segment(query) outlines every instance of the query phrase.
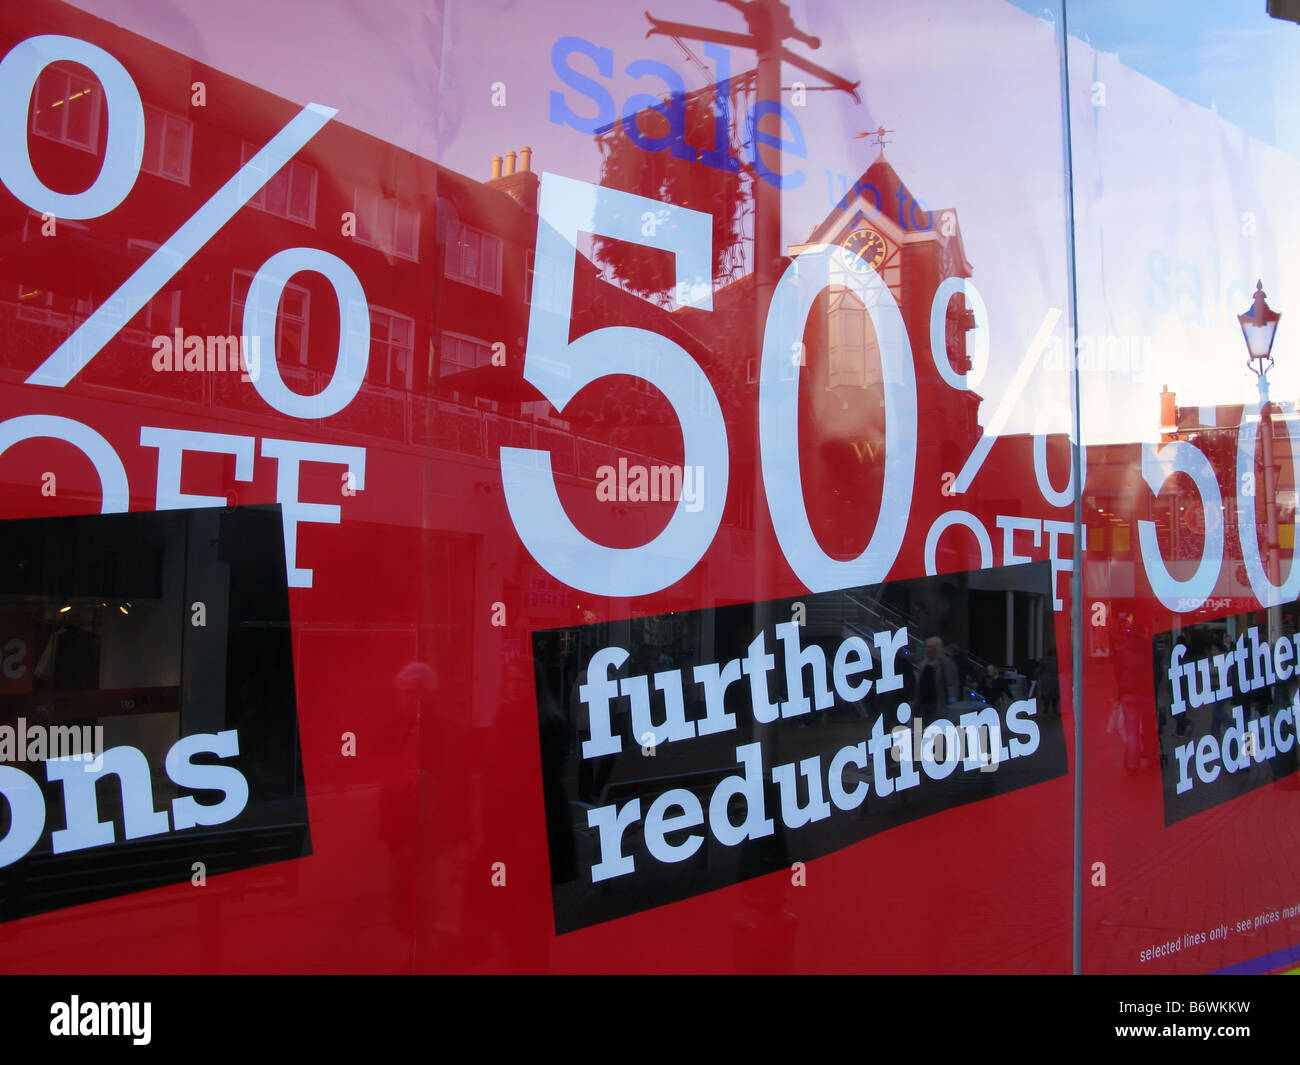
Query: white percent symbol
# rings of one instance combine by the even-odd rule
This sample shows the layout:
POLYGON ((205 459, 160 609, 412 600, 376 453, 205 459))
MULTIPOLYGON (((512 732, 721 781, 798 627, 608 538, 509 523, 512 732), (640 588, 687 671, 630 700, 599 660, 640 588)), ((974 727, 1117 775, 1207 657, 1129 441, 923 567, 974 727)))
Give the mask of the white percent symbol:
MULTIPOLYGON (((77 219, 98 217, 116 208, 132 190, 142 164, 145 130, 142 105, 137 88, 122 64, 105 50, 77 38, 45 34, 20 41, 0 62, 0 183, 32 210, 77 219), (107 145, 101 171, 89 188, 77 194, 61 194, 47 188, 33 170, 27 143, 27 111, 36 80, 45 67, 55 62, 76 62, 90 69, 103 85, 108 115, 107 145)), ((253 196, 337 114, 337 109, 310 102, 203 204, 52 353, 27 377, 27 384, 64 388, 253 196)), ((254 276, 245 333, 259 336, 274 351, 274 327, 268 326, 258 308, 277 305, 280 290, 294 272, 307 269, 325 274, 339 297, 341 326, 337 370, 327 389, 315 397, 304 397, 288 392, 274 366, 253 369, 251 380, 265 400, 285 414, 320 417, 335 413, 354 397, 364 378, 369 338, 368 312, 357 276, 342 260, 318 249, 291 248, 274 255, 254 276)))
MULTIPOLYGON (((993 415, 953 483, 952 490, 955 495, 966 492, 986 459, 996 439, 1001 435, 1012 412, 1020 401, 1029 379, 1037 367, 1045 346, 1061 315, 1060 309, 1050 307, 1029 345, 1014 375, 1002 395, 993 415)), ((1056 505, 1065 505, 1047 480, 1045 465, 1045 439, 1039 431, 1035 437, 1035 469, 1044 499, 1056 505), (1043 440, 1043 446, 1037 446, 1040 436, 1043 440)), ((946 363, 945 346, 936 340, 932 322, 932 352, 937 366, 941 360, 946 363)), ((1073 484, 1064 491, 1072 496, 1073 484)), ((956 387, 969 388, 968 384, 961 382, 956 387)), ((940 302, 937 293, 935 305, 938 309, 940 302)), ((983 347, 987 351, 987 340, 983 347)))
MULTIPOLYGON (((984 375, 989 351, 987 310, 978 292, 966 278, 949 278, 940 285, 933 300, 930 325, 931 354, 938 372, 947 385, 960 390, 972 390, 984 375), (973 311, 977 332, 972 375, 956 375, 947 359, 946 315, 950 299, 957 294, 963 295, 973 311)), ((983 433, 952 482, 951 494, 966 493, 1020 401, 1062 313, 1056 308, 1049 308, 1015 371, 983 433)), ((1066 507, 1074 500, 1077 489, 1073 467, 1065 488, 1058 490, 1051 482, 1047 466, 1047 422, 1063 413, 1069 420, 1069 411, 1059 401, 1040 405, 1033 431, 1033 469, 1041 496, 1051 506, 1066 507)), ((985 527, 975 515, 957 508, 940 515, 929 529, 925 544, 926 573, 935 574, 938 540, 947 529, 957 524, 972 531, 980 550, 980 567, 987 568, 993 561, 992 542, 985 527)), ((1079 448, 1080 480, 1086 477, 1086 452, 1079 448)), ((1073 569, 1072 563, 1053 561, 1054 568, 1073 569)), ((1045 522, 1043 527, 1059 529, 1058 523, 1045 522)), ((1053 601, 1056 608, 1061 609, 1061 601, 1053 601)), ((1051 532, 1053 544, 1057 532, 1051 532)))

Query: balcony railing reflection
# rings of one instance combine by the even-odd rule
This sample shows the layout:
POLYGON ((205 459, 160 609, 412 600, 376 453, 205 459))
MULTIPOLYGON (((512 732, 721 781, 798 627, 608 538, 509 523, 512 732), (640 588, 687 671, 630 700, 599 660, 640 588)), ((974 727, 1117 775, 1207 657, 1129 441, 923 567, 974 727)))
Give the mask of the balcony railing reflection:
MULTIPOLYGON (((388 448, 430 449, 494 463, 502 446, 548 451, 556 475, 595 480, 598 467, 610 462, 613 448, 631 464, 655 465, 672 463, 672 459, 626 448, 623 444, 584 435, 530 417, 480 409, 469 404, 420 395, 403 388, 367 383, 349 406, 318 426, 326 439, 333 434, 364 437, 388 448)), ((79 388, 127 403, 147 402, 158 410, 201 408, 241 421, 250 416, 245 403, 233 401, 240 390, 251 389, 238 370, 168 373, 181 380, 169 382, 164 395, 149 383, 156 373, 152 367, 152 335, 146 329, 124 329, 117 342, 131 353, 97 363, 92 380, 77 383, 79 388)), ((0 375, 18 383, 81 322, 81 315, 22 305, 12 300, 0 302, 0 328, 9 341, 0 357, 0 375)), ((287 387, 303 396, 321 393, 330 380, 329 372, 279 363, 279 372, 287 387)))

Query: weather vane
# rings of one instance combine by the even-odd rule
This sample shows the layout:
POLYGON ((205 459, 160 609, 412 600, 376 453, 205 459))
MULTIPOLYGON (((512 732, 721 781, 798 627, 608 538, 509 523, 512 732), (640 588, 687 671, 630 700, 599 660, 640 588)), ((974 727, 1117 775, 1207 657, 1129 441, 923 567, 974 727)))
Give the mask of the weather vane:
POLYGON ((887 129, 881 125, 874 131, 859 131, 856 135, 857 138, 874 138, 883 156, 884 147, 887 142, 887 135, 896 131, 892 129, 887 129))

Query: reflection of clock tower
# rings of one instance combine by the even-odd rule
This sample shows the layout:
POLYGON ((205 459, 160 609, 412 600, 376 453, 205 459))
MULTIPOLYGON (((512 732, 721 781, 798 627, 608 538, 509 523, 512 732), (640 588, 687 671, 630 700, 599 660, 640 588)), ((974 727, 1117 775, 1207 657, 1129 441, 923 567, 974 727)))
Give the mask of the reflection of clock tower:
POLYGON ((898 260, 898 246, 888 241, 875 229, 871 227, 860 211, 853 221, 857 224, 843 241, 843 247, 866 262, 878 274, 882 276, 894 291, 898 292, 897 264, 898 260), (893 274, 892 278, 885 277, 886 270, 893 274))
MULTIPOLYGON (((789 248, 791 256, 814 244, 839 244, 856 257, 859 272, 874 270, 888 288, 900 310, 911 347, 917 382, 918 426, 907 429, 917 437, 917 475, 957 468, 982 432, 976 420, 981 399, 975 392, 957 390, 944 383, 931 356, 931 307, 936 290, 947 277, 971 277, 954 209, 926 209, 903 183, 882 152, 803 244, 789 248)), ((884 438, 885 415, 878 341, 866 307, 846 288, 832 286, 818 300, 808 321, 806 385, 801 391, 811 436, 801 435, 802 447, 817 449, 817 460, 804 463, 805 477, 818 468, 827 482, 822 490, 805 484, 808 499, 821 490, 838 498, 845 513, 835 521, 828 513, 826 529, 851 530, 872 525, 872 500, 880 499, 875 479, 884 438)), ((969 369, 966 334, 975 324, 961 294, 950 299, 944 318, 942 358, 959 374, 969 369)), ((823 542, 832 553, 861 551, 862 543, 823 542)))
MULTIPOLYGON (((806 243, 789 249, 792 256, 812 244, 839 244, 862 259, 884 280, 903 314, 917 365, 918 382, 927 377, 938 377, 932 360, 921 358, 929 353, 931 301, 939 284, 948 277, 971 277, 972 267, 965 258, 956 209, 927 210, 905 186, 882 152, 820 225, 809 236, 806 243)), ((957 373, 968 369, 965 334, 973 325, 973 318, 960 296, 952 298, 946 314, 945 355, 957 373)), ((874 347, 874 337, 866 336, 868 354, 874 347)), ((855 330, 841 330, 847 337, 855 330)), ((847 306, 840 313, 851 313, 847 306)))

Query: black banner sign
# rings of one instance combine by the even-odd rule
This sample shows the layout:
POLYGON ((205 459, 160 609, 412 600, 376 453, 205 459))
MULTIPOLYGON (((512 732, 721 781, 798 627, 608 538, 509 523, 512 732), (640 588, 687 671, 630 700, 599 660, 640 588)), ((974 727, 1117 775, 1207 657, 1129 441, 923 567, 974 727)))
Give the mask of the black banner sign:
POLYGON ((1272 633, 1256 612, 1234 616, 1188 630, 1159 634, 1153 640, 1153 654, 1165 818, 1167 826, 1296 772, 1297 767, 1296 728, 1300 705, 1300 634, 1272 633))
POLYGON ((1058 777, 1067 772, 1053 634, 1049 564, 1035 564, 534 633, 541 749, 556 929, 562 933, 712 890, 838 850, 906 822, 1058 777), (1013 656, 1026 667, 1034 650, 1034 673, 999 669, 1013 656))
POLYGON ((11 920, 173 883, 203 883, 210 875, 308 855, 311 847, 301 768, 281 510, 277 505, 32 519, 0 523, 0 674, 0 920, 11 920))

